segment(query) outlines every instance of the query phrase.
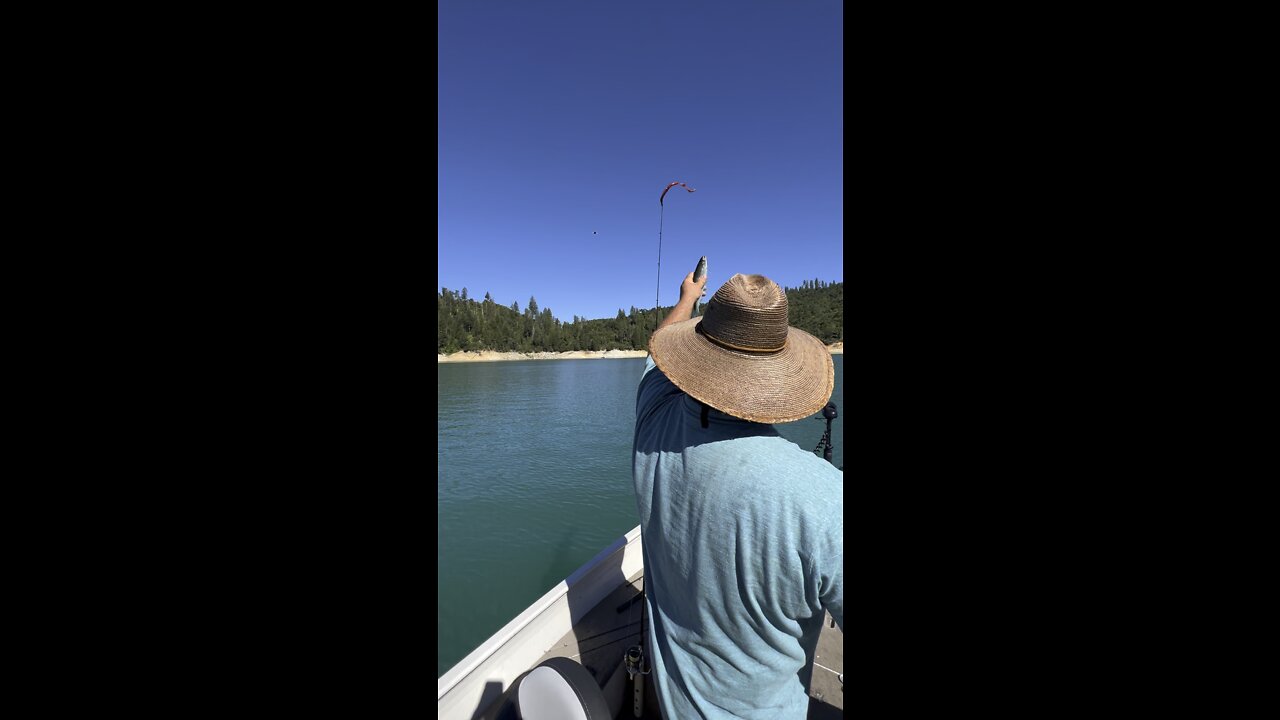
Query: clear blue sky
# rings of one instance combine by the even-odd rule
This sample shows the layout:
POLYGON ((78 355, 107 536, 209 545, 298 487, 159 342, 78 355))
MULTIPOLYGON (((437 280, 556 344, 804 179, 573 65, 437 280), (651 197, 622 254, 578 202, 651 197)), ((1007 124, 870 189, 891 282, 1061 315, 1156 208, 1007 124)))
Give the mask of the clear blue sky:
POLYGON ((698 190, 691 194, 676 186, 667 194, 662 243, 661 304, 675 304, 680 280, 706 254, 710 270, 709 295, 733 273, 761 273, 788 287, 813 278, 843 282, 843 4, 835 0, 646 3, 593 1, 440 0, 438 4, 438 285, 525 308, 531 295, 559 319, 614 317, 619 308, 653 308, 658 277, 659 194, 668 182, 681 181, 698 190))

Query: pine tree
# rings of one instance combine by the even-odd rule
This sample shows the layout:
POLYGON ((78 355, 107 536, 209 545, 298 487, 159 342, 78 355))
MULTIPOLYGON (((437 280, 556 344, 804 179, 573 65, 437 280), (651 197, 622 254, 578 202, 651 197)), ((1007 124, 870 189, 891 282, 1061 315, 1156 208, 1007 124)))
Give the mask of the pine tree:
MULTIPOLYGON (((570 323, 562 323, 555 318, 550 308, 538 308, 535 297, 531 296, 528 309, 522 314, 516 301, 508 307, 497 304, 488 291, 481 303, 471 298, 467 289, 457 292, 441 286, 437 301, 438 351, 444 353, 466 350, 540 350, 567 351, 587 349, 603 350, 616 348, 645 349, 648 339, 672 307, 644 310, 632 307, 629 314, 620 309, 613 318, 590 319, 574 314, 570 323)), ((813 335, 825 343, 843 341, 843 284, 815 280, 803 280, 800 288, 786 288, 790 313, 789 324, 813 335)))

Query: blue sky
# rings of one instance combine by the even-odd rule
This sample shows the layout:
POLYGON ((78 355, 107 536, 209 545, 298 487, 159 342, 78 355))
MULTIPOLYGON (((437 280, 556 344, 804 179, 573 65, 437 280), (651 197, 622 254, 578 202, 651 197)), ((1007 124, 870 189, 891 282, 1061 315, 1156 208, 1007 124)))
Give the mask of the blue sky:
POLYGON ((439 0, 438 7, 438 285, 525 308, 531 295, 561 319, 613 317, 619 308, 652 308, 658 279, 659 194, 668 182, 683 181, 698 192, 674 188, 666 195, 662 234, 661 304, 675 304, 680 281, 704 254, 709 263, 708 295, 734 273, 761 273, 788 287, 813 278, 843 282, 843 5, 834 0, 651 3, 588 1, 439 0))

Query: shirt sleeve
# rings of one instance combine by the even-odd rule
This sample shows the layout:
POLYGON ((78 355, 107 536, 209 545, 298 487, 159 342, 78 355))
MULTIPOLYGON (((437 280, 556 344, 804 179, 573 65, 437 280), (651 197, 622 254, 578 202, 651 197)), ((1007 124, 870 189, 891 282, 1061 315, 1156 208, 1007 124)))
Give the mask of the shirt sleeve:
POLYGON ((638 420, 645 418, 650 412, 668 400, 683 393, 665 375, 661 370, 657 368, 651 356, 646 359, 645 366, 638 389, 636 411, 638 420))
POLYGON ((838 566, 834 567, 831 576, 824 576, 822 580, 822 591, 821 598, 824 606, 831 615, 843 633, 843 564, 842 559, 838 566))
POLYGON ((839 513, 831 518, 827 525, 827 532, 821 543, 817 569, 820 600, 825 609, 830 613, 843 633, 844 568, 843 545, 843 503, 839 502, 839 513))

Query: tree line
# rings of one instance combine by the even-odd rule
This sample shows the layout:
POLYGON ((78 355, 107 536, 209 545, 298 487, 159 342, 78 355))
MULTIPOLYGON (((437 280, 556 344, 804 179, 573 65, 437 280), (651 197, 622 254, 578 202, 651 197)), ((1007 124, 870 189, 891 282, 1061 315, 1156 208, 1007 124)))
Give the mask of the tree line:
MULTIPOLYGON (((642 350, 646 348, 649 336, 673 308, 619 310, 613 319, 587 319, 575 315, 570 323, 555 318, 549 308, 540 308, 532 295, 523 311, 515 301, 508 306, 495 302, 488 292, 480 302, 469 296, 466 287, 459 292, 442 287, 437 297, 438 352, 446 354, 463 350, 471 351, 564 352, 583 350, 642 350)), ((790 324, 812 334, 825 343, 843 342, 843 283, 828 283, 817 279, 803 282, 800 288, 784 288, 788 298, 790 324)))

